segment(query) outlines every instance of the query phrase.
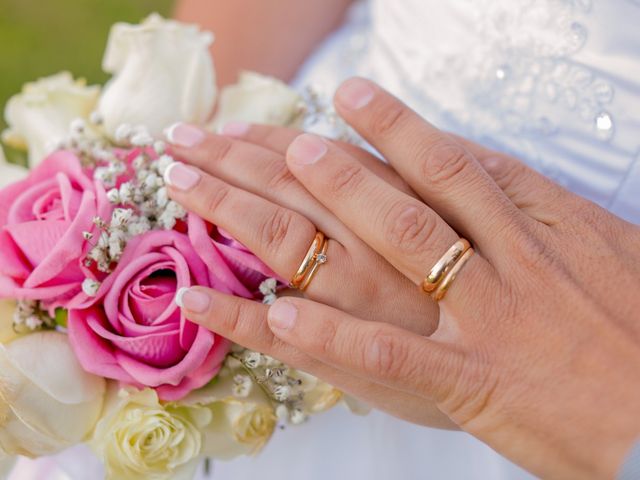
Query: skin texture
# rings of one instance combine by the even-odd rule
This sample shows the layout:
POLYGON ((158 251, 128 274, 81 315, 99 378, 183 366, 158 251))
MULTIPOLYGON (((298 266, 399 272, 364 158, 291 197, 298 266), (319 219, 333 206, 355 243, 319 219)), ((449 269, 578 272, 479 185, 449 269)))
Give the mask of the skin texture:
POLYGON ((640 434, 640 296, 640 229, 558 186, 512 158, 439 131, 378 86, 363 79, 350 79, 339 89, 334 102, 340 115, 387 159, 393 170, 361 151, 314 136, 268 127, 253 127, 240 140, 213 136, 190 148, 175 148, 185 162, 200 168, 200 181, 187 192, 171 188, 172 198, 228 230, 282 275, 295 271, 316 229, 302 226, 305 221, 317 226, 333 240, 328 252, 329 262, 321 267, 306 298, 281 298, 271 308, 197 287, 209 300, 205 309, 183 309, 188 318, 251 348, 256 348, 313 373, 395 415, 423 424, 446 425, 446 418, 523 467, 544 478, 614 478, 628 450, 640 434), (446 297, 437 305, 417 288, 428 270, 460 235, 472 241, 476 252, 462 270, 446 297), (425 301, 406 299, 407 292, 420 294, 425 301), (241 214, 247 219, 241 227, 232 225, 241 214))
POLYGON ((351 0, 181 0, 177 5, 175 16, 178 20, 195 24, 215 33, 216 39, 212 47, 212 53, 215 60, 218 84, 222 86, 235 82, 241 70, 257 71, 286 81, 291 79, 303 62, 323 38, 339 25, 351 0))

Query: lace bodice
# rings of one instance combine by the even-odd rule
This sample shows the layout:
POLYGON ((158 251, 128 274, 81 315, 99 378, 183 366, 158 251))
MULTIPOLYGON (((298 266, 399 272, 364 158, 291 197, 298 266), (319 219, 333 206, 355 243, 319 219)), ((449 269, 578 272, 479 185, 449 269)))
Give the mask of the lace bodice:
MULTIPOLYGON (((638 223, 640 216, 640 0, 404 0, 400 2, 373 0, 361 7, 360 18, 349 33, 348 47, 339 53, 333 79, 355 73, 372 77, 394 92, 427 118, 439 126, 516 155, 565 186, 638 223)), ((306 78, 318 78, 310 71, 306 78)))

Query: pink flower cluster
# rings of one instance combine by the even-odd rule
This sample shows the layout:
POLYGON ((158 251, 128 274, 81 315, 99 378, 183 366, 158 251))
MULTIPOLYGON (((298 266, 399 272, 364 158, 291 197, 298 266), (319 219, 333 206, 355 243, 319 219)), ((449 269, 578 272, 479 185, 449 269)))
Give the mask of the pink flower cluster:
POLYGON ((70 341, 81 364, 89 372, 128 384, 155 388, 163 400, 176 400, 205 385, 217 374, 229 349, 227 340, 185 318, 173 300, 179 288, 200 285, 245 298, 257 297, 259 284, 273 273, 257 257, 223 231, 192 214, 172 230, 153 230, 132 238, 127 244, 120 260, 111 273, 96 272, 83 262, 92 245, 91 238, 101 235, 94 218, 110 219, 114 207, 109 201, 103 185, 93 179, 90 170, 84 169, 74 152, 60 151, 51 155, 25 179, 0 191, 0 298, 40 301, 42 306, 52 313, 58 308, 68 309, 68 330, 70 341), (88 296, 81 286, 87 277, 101 281, 96 296, 88 296))

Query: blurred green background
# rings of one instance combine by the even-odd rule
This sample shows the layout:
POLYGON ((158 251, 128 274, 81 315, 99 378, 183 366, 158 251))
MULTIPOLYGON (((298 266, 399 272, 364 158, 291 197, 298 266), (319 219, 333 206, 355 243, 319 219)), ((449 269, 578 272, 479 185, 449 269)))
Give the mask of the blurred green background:
MULTIPOLYGON (((138 22, 148 14, 155 11, 170 17, 174 0, 0 0, 0 109, 4 113, 4 105, 10 96, 20 91, 22 85, 26 82, 67 69, 76 77, 85 77, 90 84, 104 82, 108 77, 101 70, 101 62, 110 26, 117 21, 138 22)), ((0 131, 5 128, 4 115, 0 116, 0 131)))

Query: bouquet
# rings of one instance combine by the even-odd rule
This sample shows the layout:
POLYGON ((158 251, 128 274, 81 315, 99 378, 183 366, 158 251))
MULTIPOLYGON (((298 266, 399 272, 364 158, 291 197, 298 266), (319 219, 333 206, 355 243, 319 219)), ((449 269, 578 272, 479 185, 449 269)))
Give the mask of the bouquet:
POLYGON ((217 113, 210 126, 238 120, 303 127, 324 122, 335 127, 335 119, 312 93, 299 94, 278 81, 249 72, 242 75, 239 83, 223 90, 217 99, 214 72, 209 50, 213 35, 153 14, 140 25, 116 24, 111 31, 102 66, 114 76, 105 87, 89 86, 65 72, 27 84, 7 105, 5 115, 9 128, 2 134, 5 144, 28 151, 28 169, 0 160, 0 460, 19 455, 33 458, 52 454, 86 442, 104 464, 107 479, 147 479, 190 478, 204 458, 225 459, 260 451, 278 425, 303 423, 309 415, 329 409, 345 398, 337 389, 261 353, 246 349, 183 318, 174 297, 183 286, 202 285, 256 301, 272 302, 285 285, 260 259, 221 229, 188 212, 169 199, 162 175, 175 160, 162 138, 162 131, 177 121, 206 125, 217 101, 217 113))

